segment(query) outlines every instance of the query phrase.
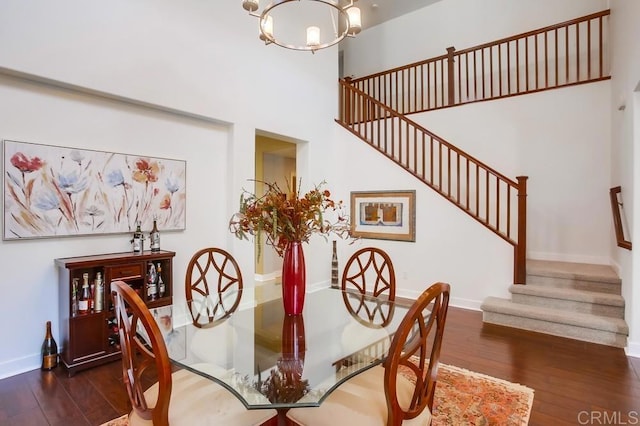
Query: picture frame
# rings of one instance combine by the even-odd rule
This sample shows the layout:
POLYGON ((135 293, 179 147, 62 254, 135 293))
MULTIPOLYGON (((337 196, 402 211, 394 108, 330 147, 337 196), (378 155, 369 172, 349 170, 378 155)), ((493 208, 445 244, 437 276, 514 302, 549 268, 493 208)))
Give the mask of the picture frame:
POLYGON ((355 191, 351 192, 350 208, 351 212, 351 235, 358 238, 393 240, 415 242, 415 190, 397 191, 355 191))
POLYGON ((106 234, 132 233, 139 222, 143 231, 152 229, 154 218, 160 231, 184 230, 186 226, 186 161, 139 155, 135 155, 8 140, 3 140, 3 241, 14 240, 106 234))

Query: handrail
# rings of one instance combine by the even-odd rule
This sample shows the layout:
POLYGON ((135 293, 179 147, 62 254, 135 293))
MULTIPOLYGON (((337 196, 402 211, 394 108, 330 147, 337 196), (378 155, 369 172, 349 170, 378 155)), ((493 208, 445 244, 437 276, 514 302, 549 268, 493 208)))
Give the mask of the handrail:
POLYGON ((366 142, 461 209, 484 226, 514 246, 514 283, 525 283, 526 239, 526 177, 521 176, 515 181, 509 178, 384 104, 368 95, 345 80, 340 80, 341 102, 338 123, 366 142))
POLYGON ((615 234, 616 234, 617 245, 628 250, 632 250, 632 243, 625 236, 625 227, 622 220, 621 209, 624 206, 618 194, 621 194, 621 186, 610 188, 610 201, 612 210, 614 225, 615 234))
POLYGON ((610 10, 605 10, 578 18, 458 51, 453 47, 449 47, 446 54, 356 79, 351 80, 352 85, 403 115, 469 103, 490 100, 602 80, 610 79, 605 52, 605 38, 610 10))

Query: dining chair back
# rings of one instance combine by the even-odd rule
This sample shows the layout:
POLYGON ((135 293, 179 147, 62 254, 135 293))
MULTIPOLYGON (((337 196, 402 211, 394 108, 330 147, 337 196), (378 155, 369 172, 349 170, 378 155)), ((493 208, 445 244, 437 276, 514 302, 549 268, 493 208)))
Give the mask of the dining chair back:
POLYGON ((382 363, 352 377, 332 391, 318 408, 297 408, 289 410, 286 417, 295 424, 309 426, 332 426, 336 419, 351 426, 362 425, 418 425, 422 426, 430 424, 437 379, 437 373, 449 302, 450 286, 444 283, 435 283, 423 292, 406 313, 393 336, 387 357, 382 363))
POLYGON ((185 278, 185 294, 188 308, 195 326, 202 327, 225 318, 237 309, 242 296, 243 286, 243 278, 238 264, 230 253, 220 248, 211 247, 198 250, 191 258, 187 267, 185 278))
POLYGON ((383 365, 385 370, 384 383, 389 415, 392 419, 410 419, 419 415, 426 409, 432 412, 437 378, 437 373, 449 302, 450 292, 450 284, 436 283, 423 292, 405 315, 393 338, 388 356, 383 365), (416 385, 409 400, 401 392, 402 387, 398 383, 401 377, 408 380, 416 385), (407 407, 407 401, 411 401, 407 407))
POLYGON ((168 426, 217 424, 234 425, 253 425, 274 424, 278 412, 272 409, 258 410, 247 410, 237 398, 224 388, 213 381, 186 370, 179 370, 173 373, 165 342, 159 328, 150 311, 136 292, 124 281, 112 281, 111 286, 115 314, 119 330, 123 372, 123 380, 132 408, 128 418, 128 426, 168 426), (145 384, 149 383, 154 376, 158 380, 145 390, 145 384))
POLYGON ((365 247, 355 252, 348 260, 343 271, 341 285, 343 292, 343 299, 348 310, 356 320, 366 325, 386 326, 392 320, 392 304, 385 304, 384 301, 395 301, 396 284, 395 271, 390 257, 384 250, 374 247, 365 247))
POLYGON ((170 397, 172 389, 171 369, 166 346, 158 327, 151 313, 139 296, 129 285, 121 281, 114 281, 111 285, 114 301, 116 321, 118 325, 123 369, 123 379, 133 410, 141 419, 152 420, 154 424, 167 424, 170 397), (158 389, 157 400, 150 404, 144 396, 143 375, 149 367, 155 366, 158 382, 158 389), (144 329, 146 340, 138 331, 140 326, 144 329))
POLYGON ((390 257, 384 250, 374 247, 365 247, 355 252, 348 260, 343 271, 341 283, 342 290, 356 291, 362 294, 367 294, 377 297, 385 297, 391 301, 395 300, 396 284, 395 271, 390 257))

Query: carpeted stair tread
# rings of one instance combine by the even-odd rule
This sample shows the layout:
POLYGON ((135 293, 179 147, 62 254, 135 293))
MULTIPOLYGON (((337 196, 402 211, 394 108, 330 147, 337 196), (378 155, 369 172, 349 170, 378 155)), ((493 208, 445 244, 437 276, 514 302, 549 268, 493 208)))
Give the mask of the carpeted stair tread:
POLYGON ((515 303, 510 300, 496 297, 487 297, 482 304, 481 308, 483 312, 493 312, 525 318, 528 318, 550 322, 603 331, 620 334, 628 336, 628 324, 622 319, 569 311, 563 311, 556 309, 515 303))
POLYGON ((589 303, 606 305, 620 307, 624 307, 625 303, 624 298, 620 295, 591 291, 574 289, 570 288, 553 287, 538 285, 512 285, 509 291, 513 294, 519 294, 566 300, 589 303))
POLYGON ((538 260, 529 259, 527 262, 527 275, 571 279, 585 281, 594 281, 615 284, 620 284, 621 280, 613 268, 608 265, 591 264, 567 262, 538 260))

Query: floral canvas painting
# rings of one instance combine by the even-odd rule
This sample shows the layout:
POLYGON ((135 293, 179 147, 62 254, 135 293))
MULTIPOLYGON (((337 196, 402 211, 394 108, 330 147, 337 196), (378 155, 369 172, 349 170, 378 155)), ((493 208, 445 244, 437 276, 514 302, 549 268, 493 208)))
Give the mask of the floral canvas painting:
POLYGON ((186 184, 186 161, 150 157, 4 140, 3 172, 4 176, 4 219, 3 240, 133 232, 140 221, 142 231, 151 229, 154 217, 160 230, 185 230, 186 184))

